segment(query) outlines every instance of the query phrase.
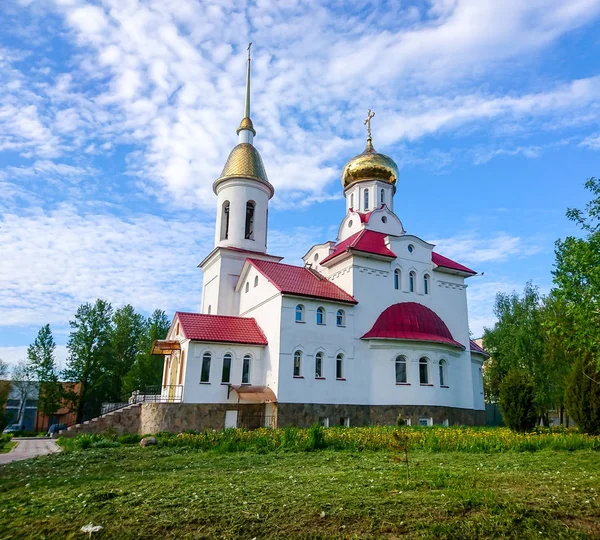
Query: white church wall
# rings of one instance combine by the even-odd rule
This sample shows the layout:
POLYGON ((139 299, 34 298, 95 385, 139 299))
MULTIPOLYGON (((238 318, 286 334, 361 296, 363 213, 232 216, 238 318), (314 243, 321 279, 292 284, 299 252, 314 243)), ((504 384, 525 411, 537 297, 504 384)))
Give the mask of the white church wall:
POLYGON ((278 401, 285 403, 317 403, 364 404, 368 402, 368 385, 365 385, 364 372, 355 360, 355 348, 354 307, 347 305, 315 299, 290 297, 284 296, 281 314, 281 330, 280 369, 278 387, 278 401), (324 378, 315 379, 315 354, 320 351, 324 353, 324 378), (302 351, 302 366, 300 378, 293 378, 293 355, 296 350, 302 351), (342 380, 336 379, 336 358, 339 353, 344 355, 343 361, 344 371, 342 380), (304 305, 305 316, 303 324, 295 322, 295 309, 298 304, 304 305), (318 307, 324 307, 326 312, 325 325, 317 325, 316 315, 318 307), (339 309, 343 309, 345 318, 345 326, 339 328, 336 323, 336 314, 339 309))
POLYGON ((465 408, 471 409, 473 401, 471 392, 465 392, 464 379, 471 380, 470 370, 469 353, 438 345, 412 342, 377 340, 366 344, 366 349, 363 353, 368 360, 371 377, 371 404, 378 405, 392 404, 405 405, 430 405, 465 408), (407 384, 396 384, 395 373, 395 360, 400 354, 407 359, 407 384), (429 362, 429 385, 421 385, 419 375, 419 362, 420 358, 427 358, 429 362), (440 386, 439 366, 440 360, 446 360, 447 388, 440 386))
POLYGON ((477 410, 484 410, 485 408, 484 391, 482 373, 482 369, 483 361, 472 356, 471 365, 471 378, 473 393, 473 402, 472 407, 477 410))
POLYGON ((282 302, 282 297, 278 290, 260 273, 251 267, 240 290, 240 316, 254 318, 267 338, 268 345, 264 350, 264 380, 263 384, 268 386, 277 394, 277 385, 279 370, 280 333, 281 323, 280 317, 282 302), (249 283, 249 292, 245 292, 245 283, 249 283), (256 288, 253 284, 258 276, 258 282, 256 288))
POLYGON ((232 354, 232 359, 230 383, 236 385, 242 384, 242 369, 243 359, 246 354, 251 355, 250 372, 250 385, 264 385, 264 348, 257 346, 235 345, 199 342, 190 342, 186 361, 184 403, 216 403, 237 402, 237 396, 233 392, 228 401, 228 388, 227 383, 222 383, 223 356, 227 353, 232 354), (203 356, 206 352, 211 354, 210 376, 208 382, 200 382, 203 356))

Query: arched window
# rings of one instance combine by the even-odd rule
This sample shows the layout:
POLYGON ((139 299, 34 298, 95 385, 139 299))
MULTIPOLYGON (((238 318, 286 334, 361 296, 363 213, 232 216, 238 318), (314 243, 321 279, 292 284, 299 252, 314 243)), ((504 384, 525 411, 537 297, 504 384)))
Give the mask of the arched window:
POLYGON ((294 352, 293 361, 293 377, 301 377, 302 352, 302 351, 298 350, 294 352))
POLYGON ((230 201, 224 201, 222 209, 221 226, 221 239, 228 239, 229 233, 230 211, 230 201))
POLYGON ((428 274, 425 274, 424 277, 424 294, 429 294, 429 286, 430 278, 428 274))
POLYGON ((230 353, 226 353, 223 358, 222 375, 222 383, 229 383, 230 381, 231 370, 232 356, 230 353))
POLYGON ((250 378, 251 360, 251 356, 249 355, 245 355, 243 359, 242 374, 242 384, 250 384, 250 378))
POLYGON ((425 385, 429 385, 429 362, 427 358, 424 357, 419 360, 419 376, 420 384, 425 385))
POLYGON ((304 322, 304 306, 302 305, 297 305, 295 309, 295 322, 299 323, 304 322))
POLYGON ((211 305, 208 306, 207 314, 211 314, 211 305))
POLYGON ((409 288, 410 292, 415 292, 416 273, 413 271, 411 271, 409 275, 409 288))
POLYGON ((325 323, 325 310, 323 307, 319 307, 316 311, 316 321, 318 325, 324 325, 325 323))
POLYGON ((440 386, 448 386, 447 367, 447 363, 443 358, 439 363, 439 370, 440 386))
POLYGON ((339 353, 336 358, 336 379, 344 379, 344 355, 341 353, 339 353))
POLYGON ((354 193, 352 193, 350 199, 350 208, 353 209, 354 207, 354 193))
POLYGON ((202 358, 201 374, 200 381, 202 383, 208 383, 210 378, 211 354, 210 352, 205 352, 202 358))
POLYGON ((380 204, 382 207, 385 202, 385 193, 384 189, 381 189, 380 194, 380 204))
POLYGON ((396 384, 407 384, 407 364, 406 357, 402 356, 397 356, 395 362, 395 372, 396 384))
POLYGON ((249 287, 249 283, 248 281, 245 285, 245 292, 248 293, 249 291, 250 285, 249 287))
POLYGON ((252 201, 248 201, 246 207, 245 235, 245 239, 249 239, 254 240, 254 223, 255 203, 252 201))
POLYGON ((324 378, 323 371, 324 373, 323 365, 324 355, 322 352, 318 352, 315 356, 315 378, 324 378))
POLYGON ((397 291, 398 290, 400 289, 401 281, 401 274, 400 269, 395 269, 394 274, 394 287, 397 291))
POLYGON ((337 311, 336 316, 336 325, 339 327, 344 327, 345 325, 345 314, 344 310, 341 309, 337 311))
POLYGON ((370 190, 366 189, 364 191, 364 210, 368 210, 369 206, 369 191, 370 190))
POLYGON ((257 287, 258 285, 258 276, 255 276, 254 281, 254 287, 257 287))

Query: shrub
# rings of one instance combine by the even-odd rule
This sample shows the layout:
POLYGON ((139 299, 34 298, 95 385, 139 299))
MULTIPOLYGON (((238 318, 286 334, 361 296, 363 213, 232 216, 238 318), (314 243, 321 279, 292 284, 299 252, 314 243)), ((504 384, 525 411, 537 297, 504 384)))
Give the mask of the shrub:
POLYGON ((116 441, 121 444, 139 444, 142 438, 140 435, 131 433, 133 434, 124 434, 116 438, 116 441))
POLYGON ((306 451, 312 451, 321 449, 326 448, 327 445, 324 434, 323 429, 320 425, 316 424, 309 429, 308 435, 308 439, 305 447, 306 451))
POLYGON ((590 361, 580 359, 574 364, 568 379, 565 397, 566 409, 577 425, 581 432, 596 435, 600 434, 600 377, 594 368, 594 364, 590 361))
POLYGON ((511 369, 501 383, 499 390, 500 406, 503 416, 504 421, 508 427, 515 431, 526 431, 531 429, 535 426, 537 418, 535 403, 535 393, 534 386, 528 374, 521 370, 511 369))

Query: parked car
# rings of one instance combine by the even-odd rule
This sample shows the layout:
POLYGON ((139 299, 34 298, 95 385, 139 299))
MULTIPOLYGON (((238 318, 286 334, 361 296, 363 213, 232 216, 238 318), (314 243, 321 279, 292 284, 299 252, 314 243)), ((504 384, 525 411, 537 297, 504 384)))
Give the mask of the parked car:
POLYGON ((21 431, 25 428, 22 424, 10 424, 12 425, 8 425, 3 431, 3 434, 7 434, 14 433, 21 431))
POLYGON ((47 434, 48 435, 58 434, 61 431, 66 429, 67 428, 67 424, 52 424, 54 425, 49 426, 47 434))

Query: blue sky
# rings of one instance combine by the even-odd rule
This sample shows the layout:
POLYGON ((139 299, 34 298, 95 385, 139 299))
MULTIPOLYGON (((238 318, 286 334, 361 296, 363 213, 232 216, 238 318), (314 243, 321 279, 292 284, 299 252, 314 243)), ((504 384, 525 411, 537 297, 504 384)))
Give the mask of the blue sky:
POLYGON ((312 244, 335 238, 344 210, 339 174, 345 162, 364 148, 364 118, 368 107, 377 112, 372 123, 374 146, 394 158, 401 169, 394 206, 407 231, 435 244, 439 252, 486 274, 468 280, 471 329, 477 335, 494 322, 492 307, 496 292, 518 290, 530 279, 545 292, 550 289, 555 239, 579 232, 564 217, 566 208, 585 204, 584 179, 600 173, 600 0, 447 0, 345 3, 284 1, 224 2, 142 0, 4 0, 0 6, 0 358, 13 362, 21 358, 41 325, 51 323, 63 360, 70 319, 79 304, 102 297, 117 307, 129 302, 143 312, 199 309, 202 275, 196 266, 212 248, 215 198, 211 188, 236 140, 235 130, 242 116, 246 45, 253 40, 252 116, 257 132, 256 143, 276 191, 270 210, 269 251, 296 265, 312 244))

